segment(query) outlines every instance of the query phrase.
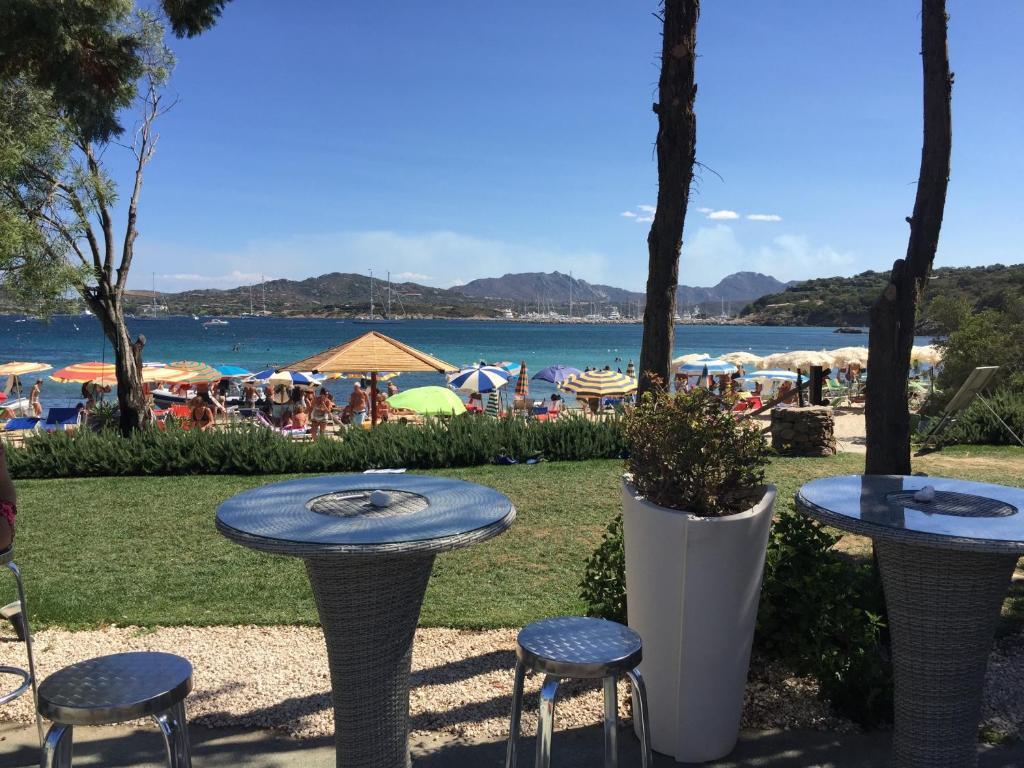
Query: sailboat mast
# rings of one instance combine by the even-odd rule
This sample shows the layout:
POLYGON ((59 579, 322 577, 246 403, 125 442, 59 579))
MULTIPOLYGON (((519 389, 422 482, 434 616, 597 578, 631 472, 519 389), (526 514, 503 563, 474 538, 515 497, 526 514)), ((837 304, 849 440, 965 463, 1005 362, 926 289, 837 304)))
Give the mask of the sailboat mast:
POLYGON ((572 293, 573 283, 572 271, 570 271, 569 276, 569 316, 571 320, 573 313, 573 297, 572 293))
POLYGON ((392 316, 391 305, 391 286, 390 273, 388 270, 387 275, 387 281, 388 285, 387 294, 387 318, 390 320, 392 316))
POLYGON ((265 278, 261 272, 262 305, 262 309, 263 315, 267 315, 266 302, 265 278))
POLYGON ((373 275, 372 270, 369 270, 370 288, 370 302, 369 319, 373 321, 374 313, 374 304, 373 281, 373 275))
POLYGON ((249 297, 250 309, 249 314, 252 315, 254 314, 253 301, 253 289, 251 285, 249 287, 249 297))

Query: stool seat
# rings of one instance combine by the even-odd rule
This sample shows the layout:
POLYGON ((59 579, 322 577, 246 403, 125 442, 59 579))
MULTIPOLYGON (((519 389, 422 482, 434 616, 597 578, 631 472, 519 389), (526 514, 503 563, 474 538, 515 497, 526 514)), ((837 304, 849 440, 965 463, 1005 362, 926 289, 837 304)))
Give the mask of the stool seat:
POLYGON ((626 626, 602 619, 582 617, 559 617, 533 622, 520 632, 517 639, 517 657, 532 670, 559 677, 588 678, 602 678, 632 670, 640 663, 642 656, 642 642, 638 633, 626 626))
POLYGON ((46 678, 38 687, 38 713, 55 722, 66 725, 89 725, 112 724, 142 717, 155 716, 183 701, 192 689, 192 665, 185 659, 172 654, 156 652, 133 652, 109 655, 86 660, 62 669, 46 678))

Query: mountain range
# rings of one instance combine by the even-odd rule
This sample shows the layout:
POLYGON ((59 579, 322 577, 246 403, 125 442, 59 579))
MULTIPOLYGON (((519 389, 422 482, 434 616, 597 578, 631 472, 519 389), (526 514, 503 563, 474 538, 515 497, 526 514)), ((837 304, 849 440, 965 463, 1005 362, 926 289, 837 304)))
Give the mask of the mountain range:
MULTIPOLYGON (((502 315, 504 309, 568 309, 570 280, 572 287, 572 301, 578 307, 592 306, 592 310, 605 311, 613 305, 626 315, 646 298, 643 293, 601 284, 592 284, 559 272, 507 274, 498 278, 482 278, 447 290, 408 282, 387 284, 379 280, 373 280, 374 311, 377 315, 386 314, 390 295, 391 314, 449 317, 493 317, 502 315)), ((371 278, 367 275, 335 272, 301 280, 276 279, 254 286, 240 286, 228 289, 203 289, 172 293, 157 293, 158 301, 174 313, 194 313, 208 315, 232 315, 265 309, 275 315, 350 316, 368 314, 370 310, 371 278)), ((717 314, 723 301, 730 304, 734 312, 763 295, 784 290, 790 285, 760 273, 738 272, 709 287, 680 286, 678 292, 680 311, 699 306, 717 314)), ((131 311, 142 312, 153 299, 152 291, 130 291, 128 298, 131 311)))

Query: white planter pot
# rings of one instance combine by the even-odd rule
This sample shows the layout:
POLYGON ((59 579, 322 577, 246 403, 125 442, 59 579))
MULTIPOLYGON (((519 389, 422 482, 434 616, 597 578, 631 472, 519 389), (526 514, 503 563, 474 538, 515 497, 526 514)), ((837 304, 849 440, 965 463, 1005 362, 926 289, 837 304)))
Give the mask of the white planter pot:
POLYGON ((701 762, 719 759, 731 752, 737 741, 771 519, 776 489, 768 485, 760 501, 747 511, 719 518, 705 518, 654 504, 639 497, 627 478, 623 483, 625 559, 629 625, 640 633, 643 641, 643 659, 640 668, 647 684, 652 748, 681 762, 701 762))

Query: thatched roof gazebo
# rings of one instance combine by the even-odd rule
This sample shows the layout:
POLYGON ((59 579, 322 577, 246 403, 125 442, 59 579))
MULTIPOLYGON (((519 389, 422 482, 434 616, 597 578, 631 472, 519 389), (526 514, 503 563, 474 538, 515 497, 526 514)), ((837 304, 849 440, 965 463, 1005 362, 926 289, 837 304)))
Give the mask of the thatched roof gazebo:
POLYGON ((281 370, 344 374, 369 374, 371 383, 370 403, 373 425, 377 422, 377 385, 379 372, 425 372, 446 373, 457 371, 458 367, 432 356, 376 331, 372 331, 345 343, 282 367, 281 370))

